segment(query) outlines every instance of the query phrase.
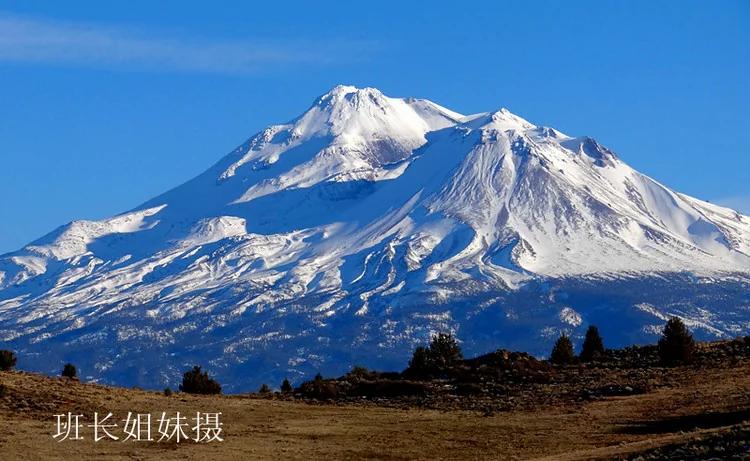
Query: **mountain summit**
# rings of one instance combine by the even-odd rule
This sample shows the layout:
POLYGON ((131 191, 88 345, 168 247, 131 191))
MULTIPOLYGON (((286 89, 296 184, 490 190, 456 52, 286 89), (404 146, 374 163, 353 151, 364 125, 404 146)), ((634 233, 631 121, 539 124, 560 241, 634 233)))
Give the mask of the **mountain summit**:
POLYGON ((18 349, 22 367, 51 372, 63 361, 74 361, 88 378, 157 388, 174 382, 184 368, 197 363, 212 368, 229 391, 255 388, 257 383, 318 372, 339 373, 354 364, 402 369, 410 350, 435 332, 453 330, 471 354, 506 346, 542 353, 562 330, 580 336, 588 323, 597 323, 611 345, 651 340, 667 316, 680 315, 701 336, 720 336, 750 331, 750 217, 673 191, 630 167, 592 138, 568 136, 552 128, 536 126, 506 110, 464 116, 427 100, 390 98, 375 89, 338 86, 316 100, 306 112, 289 123, 267 127, 196 178, 124 214, 100 221, 75 221, 0 259, 0 341, 18 349))

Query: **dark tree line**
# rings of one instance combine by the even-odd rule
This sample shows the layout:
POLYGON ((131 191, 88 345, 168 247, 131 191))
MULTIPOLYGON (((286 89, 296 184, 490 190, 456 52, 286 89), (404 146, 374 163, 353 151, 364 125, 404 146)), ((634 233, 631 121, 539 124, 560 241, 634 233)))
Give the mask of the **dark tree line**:
MULTIPOLYGON (((420 346, 415 349, 407 368, 403 373, 404 377, 420 380, 450 377, 451 372, 463 363, 463 355, 457 339, 451 333, 441 333, 432 337, 428 346, 420 346)), ((690 332, 682 320, 673 316, 665 325, 657 345, 660 363, 665 366, 674 366, 692 363, 695 348, 695 342, 690 332)), ((580 354, 576 356, 572 341, 566 334, 562 334, 555 343, 549 358, 550 362, 557 365, 568 365, 578 362, 590 362, 599 360, 604 358, 606 351, 603 340, 596 326, 591 325, 587 329, 580 354)), ((179 389, 183 392, 198 394, 221 394, 221 385, 199 366, 195 366, 190 370, 185 372, 179 389)), ((14 352, 7 350, 0 350, 0 371, 10 371, 16 366, 17 358, 14 352)), ((72 363, 66 363, 63 368, 61 375, 68 378, 77 379, 78 371, 72 363)), ((288 394, 293 392, 293 388, 288 379, 284 379, 280 387, 281 393, 288 394)), ((259 393, 271 393, 271 388, 264 383, 259 393)), ((319 372, 314 379, 318 382, 324 381, 319 372)), ((172 395, 171 388, 165 388, 164 395, 172 395)), ((368 373, 367 369, 361 369, 360 373, 368 373)))

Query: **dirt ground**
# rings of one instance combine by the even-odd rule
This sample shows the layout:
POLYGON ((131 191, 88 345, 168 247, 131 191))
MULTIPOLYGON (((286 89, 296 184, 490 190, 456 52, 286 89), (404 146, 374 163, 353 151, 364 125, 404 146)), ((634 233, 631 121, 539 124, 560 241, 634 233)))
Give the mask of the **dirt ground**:
POLYGON ((5 386, 4 396, 0 398, 0 459, 136 460, 365 459, 528 459, 573 460, 620 459, 654 448, 701 439, 743 424, 750 416, 750 360, 706 369, 686 368, 677 382, 640 395, 607 398, 575 404, 543 406, 529 410, 502 412, 487 416, 481 412, 386 408, 377 406, 316 404, 240 396, 197 396, 177 394, 168 397, 159 393, 94 385, 20 372, 0 372, 0 384, 5 386), (111 411, 121 428, 111 432, 122 437, 122 422, 128 412, 152 414, 153 437, 158 438, 156 418, 163 412, 194 416, 196 412, 221 412, 223 443, 106 441, 93 442, 93 429, 82 427, 83 440, 56 441, 52 436, 56 430, 55 415, 70 412, 84 415, 83 425, 92 424, 94 411, 104 415, 111 411))

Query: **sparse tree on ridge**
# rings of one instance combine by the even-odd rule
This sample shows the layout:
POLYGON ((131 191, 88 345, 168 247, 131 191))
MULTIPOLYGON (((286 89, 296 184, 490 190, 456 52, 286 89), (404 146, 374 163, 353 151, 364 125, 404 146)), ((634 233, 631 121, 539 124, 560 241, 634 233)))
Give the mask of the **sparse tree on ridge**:
POLYGON ((550 361, 555 364, 561 365, 570 364, 575 361, 575 356, 572 343, 567 335, 563 333, 558 339, 555 344, 550 355, 550 361))
POLYGON ((443 376, 453 369, 463 361, 463 355, 460 347, 456 339, 449 333, 441 333, 432 337, 432 339, 428 347, 419 346, 415 350, 407 368, 407 374, 417 378, 426 378, 443 376))
POLYGON ((8 350, 0 350, 0 371, 7 371, 11 370, 16 366, 17 360, 16 354, 12 351, 8 350))
POLYGON ((454 367, 463 360, 462 351, 456 339, 449 333, 440 333, 432 338, 429 348, 431 359, 435 367, 439 370, 447 370, 454 367))
POLYGON ((68 378, 73 379, 77 378, 77 371, 76 367, 72 364, 70 363, 66 363, 63 368, 61 375, 64 377, 68 378))
POLYGON ((676 317, 672 317, 665 325, 662 336, 658 343, 658 349, 660 360, 663 365, 672 366, 682 364, 688 364, 692 361, 695 344, 692 335, 680 318, 676 317))
POLYGON ((587 330, 580 355, 580 359, 584 362, 589 362, 602 357, 605 351, 602 339, 596 326, 591 325, 587 330))
POLYGON ((193 369, 184 373, 182 383, 179 387, 180 391, 188 393, 199 394, 217 394, 221 393, 221 385, 215 380, 210 378, 206 372, 201 370, 201 366, 194 366, 193 369))

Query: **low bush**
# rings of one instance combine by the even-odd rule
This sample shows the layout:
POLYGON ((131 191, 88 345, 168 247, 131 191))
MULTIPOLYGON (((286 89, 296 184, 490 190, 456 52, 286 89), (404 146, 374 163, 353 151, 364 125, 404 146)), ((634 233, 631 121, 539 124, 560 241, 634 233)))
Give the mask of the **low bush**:
POLYGON ((297 391, 305 397, 320 400, 337 399, 342 393, 338 382, 331 380, 324 380, 322 376, 318 379, 319 374, 314 380, 302 383, 297 391))
POLYGON ((343 377, 346 379, 351 381, 355 381, 365 379, 372 379, 376 373, 371 371, 364 367, 359 366, 355 366, 343 377))

